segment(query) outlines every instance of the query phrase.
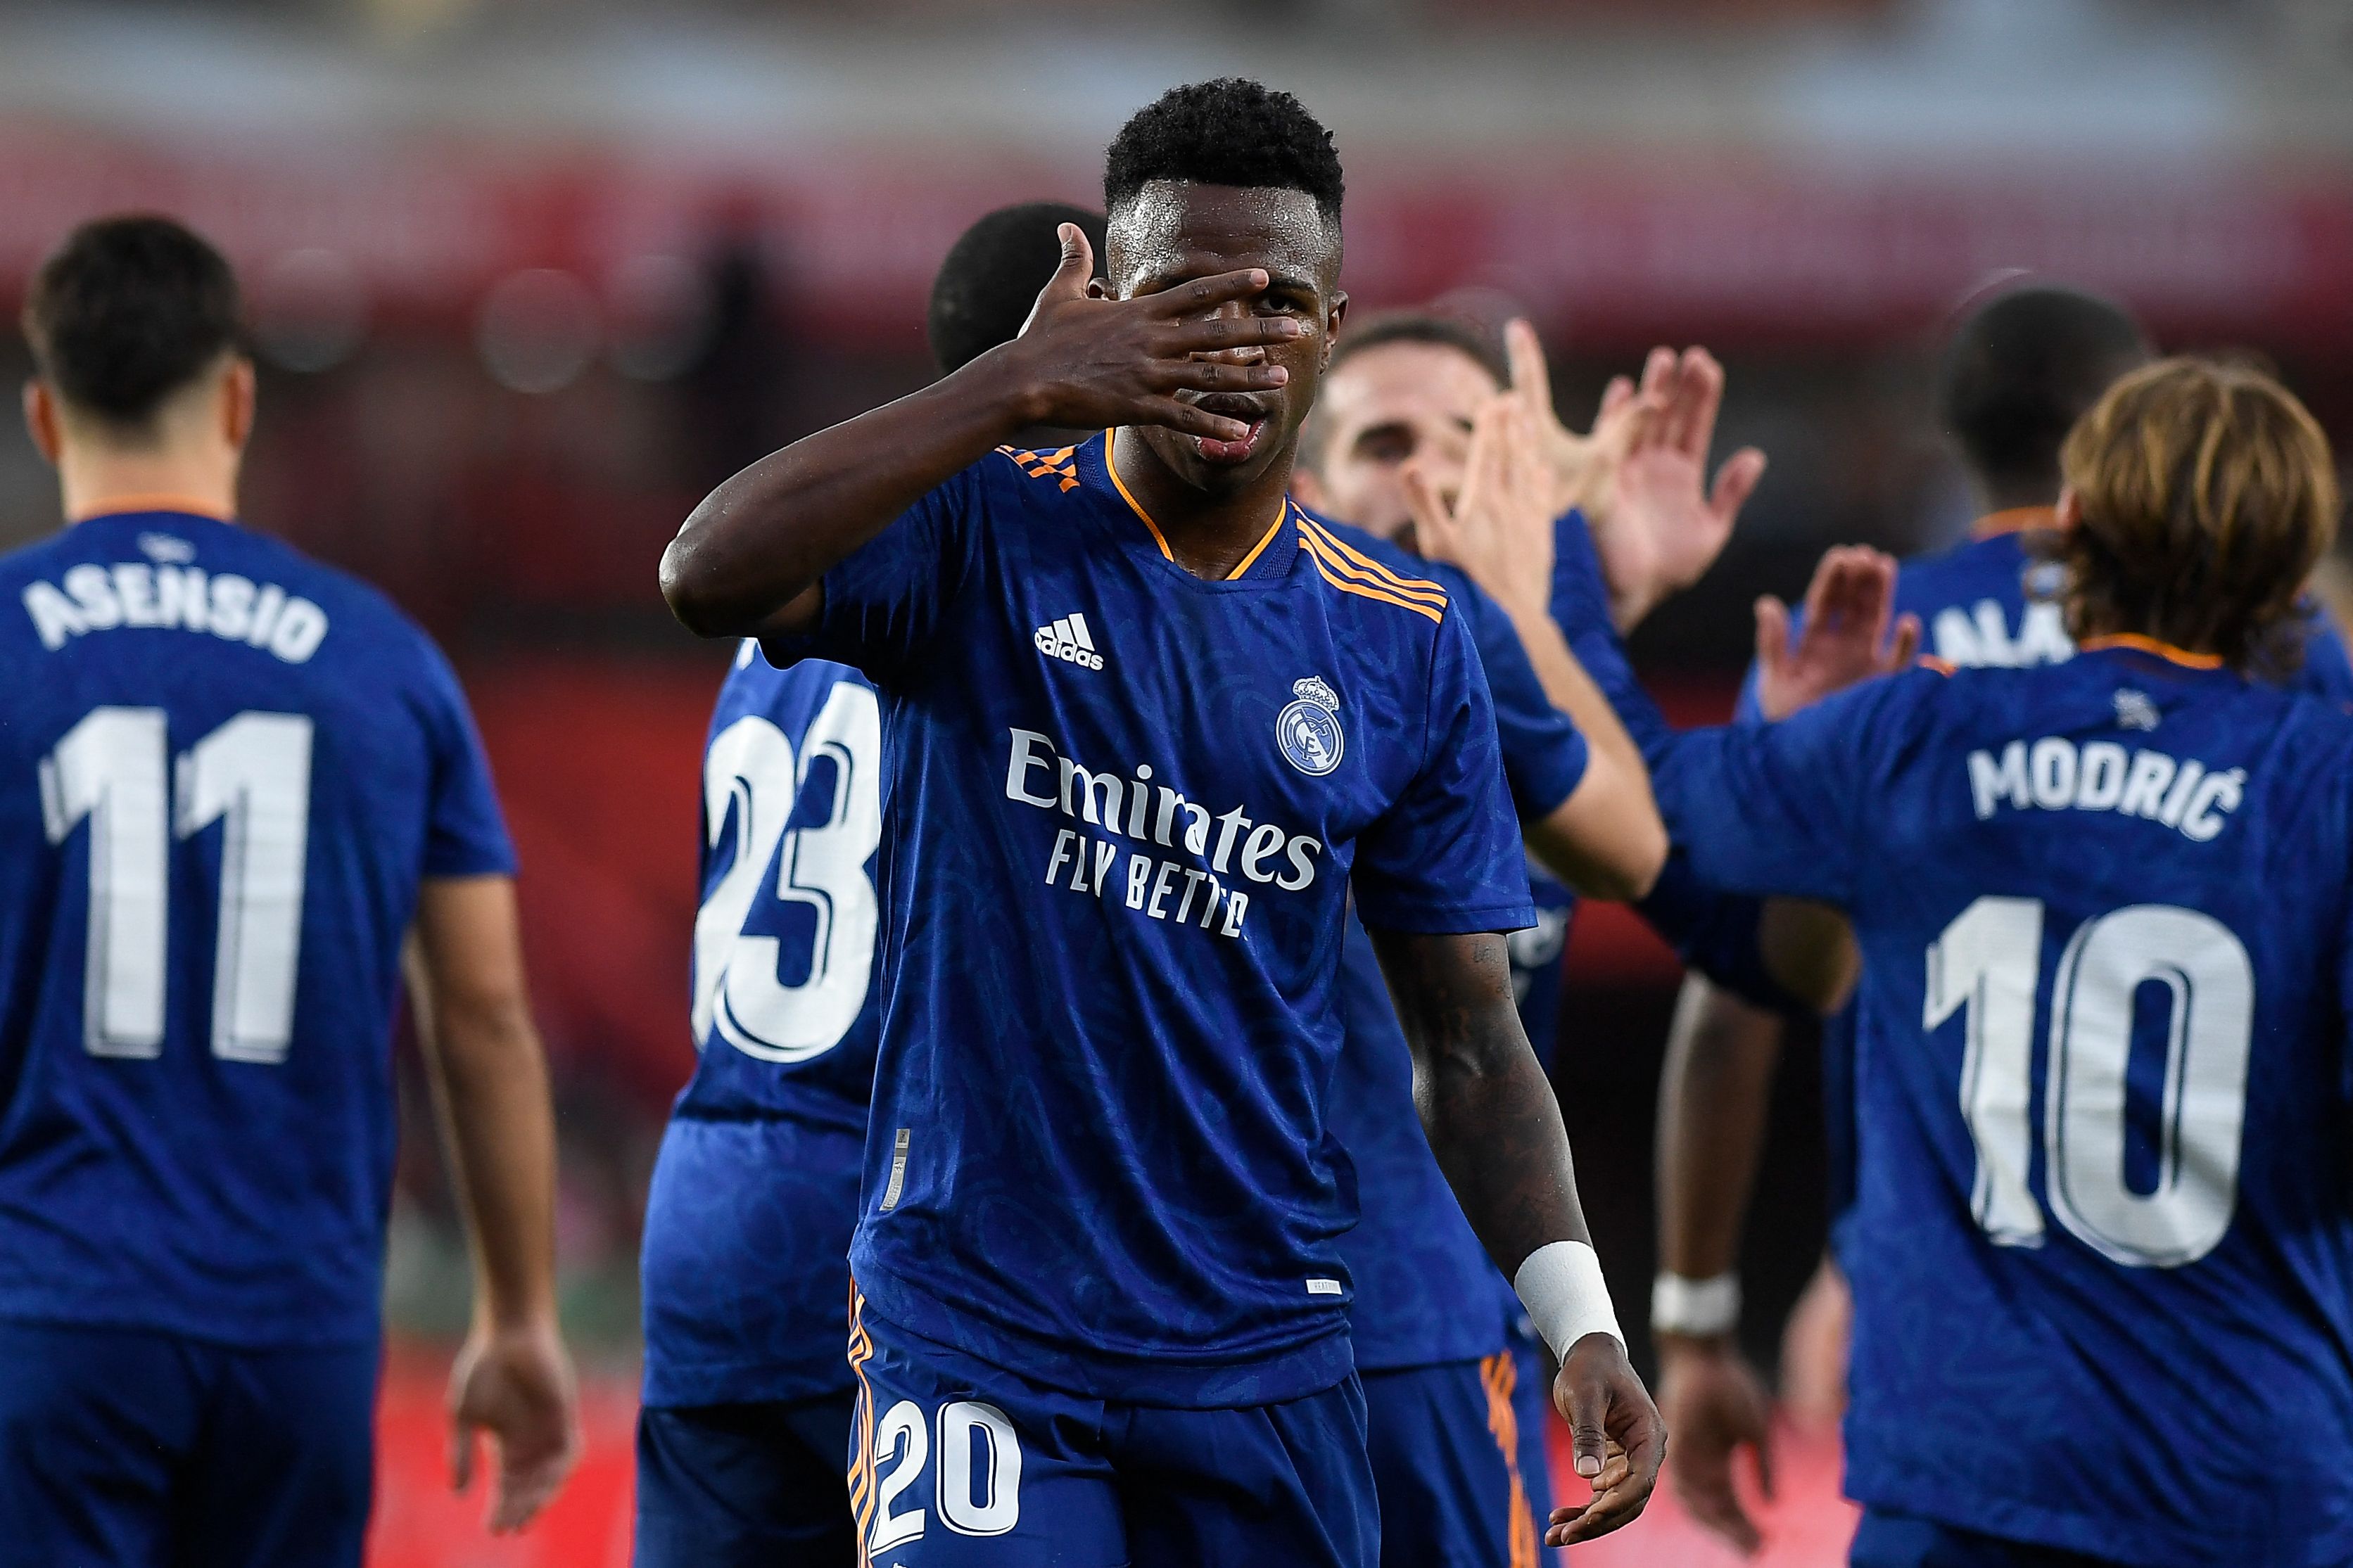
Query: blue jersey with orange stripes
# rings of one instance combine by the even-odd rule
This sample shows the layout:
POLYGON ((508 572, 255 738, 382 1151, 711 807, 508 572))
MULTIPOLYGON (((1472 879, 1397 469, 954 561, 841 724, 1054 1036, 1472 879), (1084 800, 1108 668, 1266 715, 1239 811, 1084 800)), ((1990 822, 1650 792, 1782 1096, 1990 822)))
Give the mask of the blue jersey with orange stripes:
POLYGON ((779 658, 813 653, 862 668, 881 694, 885 763, 882 1029, 852 1271, 872 1313, 896 1328, 1071 1392, 1136 1403, 1218 1407, 1297 1398, 1347 1376, 1349 1283, 1336 1239, 1356 1219, 1356 1181, 1324 1113, 1342 1036, 1337 978, 1350 886, 1367 925, 1430 933, 1509 931, 1531 919, 1519 835, 1476 651, 1445 588, 1384 565, 1285 502, 1229 580, 1204 581, 1184 571, 1107 465, 1108 437, 1055 454, 1000 451, 953 478, 825 576, 819 627, 770 646, 779 658))
POLYGON ((2137 639, 2113 638, 2042 667, 1911 672, 1849 691, 1781 721, 1686 735, 1657 779, 1662 813, 1702 876, 1728 888, 1828 900, 1849 912, 1864 961, 1857 1004, 1858 1181, 1841 1241, 1855 1295, 1847 1489, 1864 1503, 2119 1563, 2304 1567, 2353 1557, 2353 1209, 2348 1207, 2348 997, 2353 997, 2353 721, 2333 703, 2276 690, 2137 639))

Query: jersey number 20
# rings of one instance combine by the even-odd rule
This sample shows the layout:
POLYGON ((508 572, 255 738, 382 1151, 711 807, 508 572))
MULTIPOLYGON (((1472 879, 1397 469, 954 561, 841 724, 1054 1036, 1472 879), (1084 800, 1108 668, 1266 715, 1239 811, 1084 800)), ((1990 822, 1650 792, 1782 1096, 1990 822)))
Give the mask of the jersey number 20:
POLYGON ((837 685, 804 735, 797 766, 792 742, 776 725, 756 715, 736 720, 713 741, 706 760, 704 820, 714 848, 733 810, 735 858, 696 915, 692 1026, 698 1048, 715 1027, 733 1047, 759 1059, 786 1063, 807 1060, 837 1046, 860 1015, 869 989, 879 915, 876 893, 864 868, 880 842, 880 709, 872 691, 848 680, 837 685), (807 980, 788 986, 778 979, 781 945, 776 937, 747 933, 744 922, 773 873, 773 897, 808 907, 816 924, 807 980), (824 823, 785 831, 819 758, 832 762, 832 798, 824 823))
MULTIPOLYGON (((2220 1243, 2232 1220, 2241 1153, 2254 1005, 2253 964, 2232 931, 2197 910, 2138 904, 2085 921, 2068 942, 2052 982, 2043 1130, 2047 1194, 2059 1221, 2085 1244, 2123 1266, 2173 1268, 2197 1261, 2220 1243), (2126 1183, 2126 1084, 2137 993, 2146 984, 2169 992, 2157 1173, 2152 1192, 2137 1193, 2126 1183)), ((2033 1247, 2043 1241, 2044 1218, 2029 1189, 2032 1035, 2045 910, 2039 900, 1984 896, 1956 919, 1926 953, 1926 1028, 1934 1029, 1957 1012, 1967 1012, 1960 1104, 1978 1152, 1972 1212, 1996 1244, 2033 1247)))
POLYGON ((164 1035, 171 841, 192 837, 217 820, 225 824, 210 1050, 224 1059, 268 1064, 283 1062, 291 1038, 305 872, 313 721, 303 716, 249 711, 238 714, 177 757, 175 787, 166 787, 170 761, 165 712, 153 708, 99 707, 76 724, 40 763, 39 783, 47 837, 60 845, 86 817, 90 822, 84 1003, 86 1048, 96 1057, 154 1058, 164 1035))

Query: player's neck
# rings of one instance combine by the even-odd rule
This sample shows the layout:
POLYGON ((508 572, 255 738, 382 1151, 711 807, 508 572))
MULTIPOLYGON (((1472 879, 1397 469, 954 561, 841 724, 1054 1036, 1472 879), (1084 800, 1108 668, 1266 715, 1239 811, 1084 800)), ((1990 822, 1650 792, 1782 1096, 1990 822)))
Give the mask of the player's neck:
POLYGON ((237 468, 235 454, 193 453, 164 447, 151 450, 76 444, 59 453, 58 472, 64 517, 70 522, 110 513, 140 510, 181 510, 226 519, 235 516, 237 468))
POLYGON ((1187 484, 1168 470, 1132 432, 1115 434, 1109 457, 1124 487, 1151 520, 1172 558, 1185 570, 1206 580, 1226 579, 1264 540, 1287 502, 1293 453, 1281 452, 1264 471, 1232 491, 1214 494, 1187 484))

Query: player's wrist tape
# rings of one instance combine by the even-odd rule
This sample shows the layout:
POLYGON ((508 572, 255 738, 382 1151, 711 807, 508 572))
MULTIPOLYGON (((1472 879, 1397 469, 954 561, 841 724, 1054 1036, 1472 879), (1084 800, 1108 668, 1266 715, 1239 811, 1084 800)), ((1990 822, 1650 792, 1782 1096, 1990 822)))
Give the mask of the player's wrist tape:
POLYGON ((1695 1279, 1664 1271, 1654 1279, 1651 1321, 1651 1331, 1701 1338, 1731 1333, 1739 1323, 1742 1301, 1738 1275, 1729 1272, 1704 1279, 1695 1279))
POLYGON ((1589 1333, 1606 1333, 1624 1348, 1626 1339, 1618 1322, 1596 1251, 1588 1243, 1564 1240, 1546 1244, 1529 1255, 1522 1263, 1513 1282, 1532 1322, 1556 1357, 1564 1358, 1577 1341, 1589 1333))

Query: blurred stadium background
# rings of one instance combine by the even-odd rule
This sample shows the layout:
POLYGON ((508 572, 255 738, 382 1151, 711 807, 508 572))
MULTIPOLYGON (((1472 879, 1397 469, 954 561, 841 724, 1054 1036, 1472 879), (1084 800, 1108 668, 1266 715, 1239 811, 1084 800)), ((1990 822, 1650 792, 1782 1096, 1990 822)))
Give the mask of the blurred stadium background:
MULTIPOLYGON (((1933 429, 1927 378, 1940 326, 1968 294, 2021 268, 2110 289, 2143 310, 2167 347, 2245 348, 2275 362, 2345 448, 2353 435, 2353 13, 2337 0, 876 0, 849 5, 744 0, 12 0, 0 9, 0 297, 12 314, 37 261, 79 218, 124 206, 170 210, 222 242, 248 279, 264 404, 245 493, 248 520, 384 584, 448 646, 469 681, 523 856, 526 937, 563 1122, 562 1261, 567 1323, 591 1377, 591 1458, 554 1517, 522 1542, 491 1542, 440 1489, 438 1381, 464 1309, 464 1257, 417 1089, 395 1220, 378 1559, 388 1567, 624 1562, 639 1202, 667 1102, 691 1064, 683 1017, 700 742, 724 657, 675 627, 652 588, 658 553, 695 499, 744 460, 925 379, 922 304, 934 266, 965 223, 999 203, 1051 195, 1092 203, 1102 146, 1124 115, 1172 82, 1237 70, 1293 89, 1336 130, 1350 177, 1346 283, 1362 309, 1445 297, 1472 313, 1531 312, 1553 346, 1561 404, 1577 411, 1653 342, 1707 342, 1730 369, 1722 447, 1756 442, 1773 464, 1730 552, 1698 590, 1646 626, 1634 651, 1673 711, 1697 721, 1727 711, 1758 591, 1793 592, 1824 544, 1862 540, 1908 552, 1957 534, 1972 504, 1933 429)), ((1575 931, 1560 1081, 1601 1247, 1630 1319, 1648 1298, 1651 1107, 1673 963, 1628 917, 1592 909, 1575 931)), ((1765 1361, 1821 1235, 1815 1086, 1802 1058, 1783 1079, 1748 1265, 1753 1348, 1765 1361)), ((1798 1434, 1769 1561, 1827 1563, 1841 1555, 1833 1446, 1798 1434)), ((58 525, 52 482, 22 435, 0 436, 0 545, 58 525)), ((1578 1561, 1713 1563, 1661 1493, 1655 1518, 1578 1561)), ((10 332, 0 370, 26 368, 10 332)))

